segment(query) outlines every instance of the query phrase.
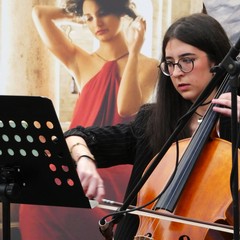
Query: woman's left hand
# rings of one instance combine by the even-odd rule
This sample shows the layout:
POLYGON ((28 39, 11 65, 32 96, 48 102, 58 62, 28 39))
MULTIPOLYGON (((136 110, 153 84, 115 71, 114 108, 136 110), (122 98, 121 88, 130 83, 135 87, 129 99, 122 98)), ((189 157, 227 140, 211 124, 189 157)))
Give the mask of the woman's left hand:
MULTIPOLYGON (((212 103, 215 104, 220 105, 218 106, 214 106, 213 109, 214 111, 224 115, 230 117, 232 113, 231 104, 231 94, 229 91, 228 93, 224 93, 220 95, 220 97, 216 99, 217 98, 212 99, 212 103)), ((237 96, 237 117, 239 123, 240 121, 240 96, 237 96)))
POLYGON ((129 53, 134 52, 135 52, 139 53, 143 44, 145 36, 146 26, 146 21, 141 17, 137 17, 136 19, 131 22, 124 32, 125 33, 125 37, 126 43, 128 47, 129 53))

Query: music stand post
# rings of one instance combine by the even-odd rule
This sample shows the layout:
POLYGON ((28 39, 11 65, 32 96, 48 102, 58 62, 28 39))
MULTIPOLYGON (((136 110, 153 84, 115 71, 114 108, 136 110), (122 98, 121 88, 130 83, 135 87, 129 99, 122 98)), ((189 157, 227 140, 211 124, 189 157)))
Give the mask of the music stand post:
POLYGON ((0 98, 0 196, 2 204, 3 230, 3 240, 10 240, 10 203, 56 206, 84 208, 92 208, 97 205, 97 201, 89 201, 84 193, 68 148, 52 102, 47 98, 35 96, 10 96, 2 95, 0 98))

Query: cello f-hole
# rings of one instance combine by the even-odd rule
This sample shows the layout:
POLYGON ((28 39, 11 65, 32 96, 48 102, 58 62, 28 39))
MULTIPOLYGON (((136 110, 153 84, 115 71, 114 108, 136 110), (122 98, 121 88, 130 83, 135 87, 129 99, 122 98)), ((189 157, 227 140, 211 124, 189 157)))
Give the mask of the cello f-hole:
POLYGON ((181 237, 180 235, 179 240, 192 240, 188 237, 190 236, 184 235, 182 236, 181 237))

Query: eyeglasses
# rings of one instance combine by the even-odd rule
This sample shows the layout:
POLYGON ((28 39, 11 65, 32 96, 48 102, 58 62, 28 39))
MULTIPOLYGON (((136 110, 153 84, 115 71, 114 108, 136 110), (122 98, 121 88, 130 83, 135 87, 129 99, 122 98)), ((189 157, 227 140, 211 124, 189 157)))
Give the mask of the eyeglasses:
POLYGON ((196 60, 188 57, 183 57, 185 58, 180 58, 177 63, 168 60, 164 61, 160 64, 161 71, 162 71, 164 75, 168 76, 172 76, 174 70, 176 64, 182 72, 187 73, 191 72, 192 71, 194 67, 194 61, 196 60))

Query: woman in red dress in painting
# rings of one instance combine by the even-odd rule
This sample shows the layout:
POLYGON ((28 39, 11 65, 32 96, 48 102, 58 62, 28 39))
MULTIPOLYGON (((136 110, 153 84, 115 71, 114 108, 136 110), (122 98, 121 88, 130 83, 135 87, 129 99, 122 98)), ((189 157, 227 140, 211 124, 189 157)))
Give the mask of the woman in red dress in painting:
MULTIPOLYGON (((145 56, 140 52, 144 39, 146 24, 142 18, 137 16, 130 7, 128 0, 121 1, 117 0, 68 0, 64 8, 49 6, 35 6, 33 10, 33 19, 40 36, 46 46, 68 70, 80 87, 79 95, 74 110, 70 128, 80 125, 85 126, 98 126, 111 125, 131 121, 142 104, 150 100, 157 81, 158 61, 145 56), (55 23, 61 21, 74 21, 80 24, 86 24, 92 33, 99 41, 99 47, 95 52, 89 53, 79 46, 70 41, 55 23), (122 29, 122 18, 127 15, 132 19, 125 34, 122 29)), ((101 235, 98 230, 98 220, 107 213, 104 209, 82 209, 42 206, 20 205, 20 228, 22 240, 43 240, 53 239, 57 240, 94 239, 99 239, 101 235)), ((122 201, 126 186, 128 182, 131 170, 130 166, 119 166, 100 170, 100 174, 105 181, 106 197, 117 201, 122 201)))

